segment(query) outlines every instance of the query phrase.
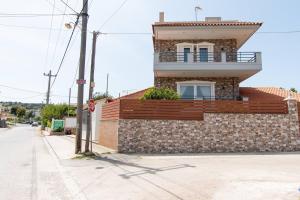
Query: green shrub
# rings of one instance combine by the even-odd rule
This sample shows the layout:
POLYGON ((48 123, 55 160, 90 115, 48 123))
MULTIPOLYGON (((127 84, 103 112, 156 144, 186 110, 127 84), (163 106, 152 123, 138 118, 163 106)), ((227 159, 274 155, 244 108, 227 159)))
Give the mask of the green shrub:
POLYGON ((74 116, 76 114, 75 111, 75 107, 67 107, 69 106, 65 104, 61 104, 55 105, 50 104, 45 106, 44 106, 41 112, 41 118, 43 126, 48 127, 50 127, 53 118, 56 119, 62 119, 66 116, 68 116, 68 111, 70 116, 74 116))
POLYGON ((149 100, 153 99, 160 100, 175 100, 179 99, 179 94, 178 96, 177 92, 172 89, 168 88, 158 88, 154 87, 149 89, 144 93, 144 96, 140 99, 145 100, 149 100))

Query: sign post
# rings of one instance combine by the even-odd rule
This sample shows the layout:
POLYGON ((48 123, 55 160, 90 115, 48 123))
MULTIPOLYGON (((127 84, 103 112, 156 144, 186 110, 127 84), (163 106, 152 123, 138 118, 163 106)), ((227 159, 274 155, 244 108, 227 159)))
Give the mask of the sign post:
POLYGON ((88 104, 89 108, 89 110, 90 112, 94 112, 95 110, 95 103, 94 99, 90 99, 88 104))

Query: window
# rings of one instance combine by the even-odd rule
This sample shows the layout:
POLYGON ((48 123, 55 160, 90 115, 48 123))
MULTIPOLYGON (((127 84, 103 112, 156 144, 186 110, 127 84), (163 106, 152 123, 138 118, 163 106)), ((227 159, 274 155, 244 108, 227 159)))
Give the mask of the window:
POLYGON ((184 99, 196 99, 201 100, 210 99, 214 99, 215 97, 215 82, 199 81, 188 81, 186 82, 178 82, 177 85, 177 91, 181 98, 184 99))
POLYGON ((184 86, 180 86, 180 94, 181 98, 186 99, 194 99, 194 86, 190 86, 186 85, 187 86, 182 85, 184 86))
POLYGON ((184 62, 188 62, 188 56, 191 51, 191 49, 189 48, 184 48, 184 62))
POLYGON ((214 45, 213 43, 203 42, 202 43, 198 43, 197 46, 197 61, 200 62, 213 62, 214 60, 214 45))
POLYGON ((178 43, 180 44, 176 44, 177 48, 177 53, 176 51, 177 58, 177 62, 193 62, 193 60, 189 60, 192 58, 189 55, 193 53, 194 51, 194 44, 190 43, 178 43))
POLYGON ((199 50, 200 62, 208 62, 208 48, 200 48, 199 50))

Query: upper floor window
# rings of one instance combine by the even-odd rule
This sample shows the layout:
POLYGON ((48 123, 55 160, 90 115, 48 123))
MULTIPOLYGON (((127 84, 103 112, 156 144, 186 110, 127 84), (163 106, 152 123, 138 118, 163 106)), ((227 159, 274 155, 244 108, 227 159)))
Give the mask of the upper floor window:
POLYGON ((180 44, 176 44, 177 48, 177 53, 176 51, 177 57, 177 62, 193 62, 193 56, 194 48, 194 44, 190 43, 178 43, 180 44))
POLYGON ((190 63, 195 62, 213 62, 214 60, 214 45, 213 43, 203 42, 201 43, 196 44, 190 43, 182 43, 176 44, 177 48, 176 56, 177 60, 177 62, 186 62, 190 63), (194 52, 195 50, 195 54, 194 52))
POLYGON ((197 46, 197 61, 200 62, 213 62, 214 60, 214 45, 213 43, 203 42, 201 43, 199 43, 195 46, 197 46))

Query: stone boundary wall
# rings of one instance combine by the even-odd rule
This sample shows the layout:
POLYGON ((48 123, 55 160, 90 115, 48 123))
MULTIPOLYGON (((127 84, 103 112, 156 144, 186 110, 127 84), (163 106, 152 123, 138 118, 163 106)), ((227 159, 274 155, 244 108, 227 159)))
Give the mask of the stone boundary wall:
POLYGON ((189 153, 212 152, 277 152, 300 151, 300 145, 299 126, 297 104, 295 100, 288 100, 289 114, 226 114, 204 113, 204 121, 164 120, 151 120, 121 119, 118 123, 118 151, 126 153, 189 153))

